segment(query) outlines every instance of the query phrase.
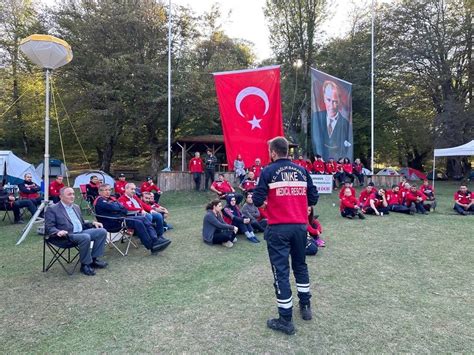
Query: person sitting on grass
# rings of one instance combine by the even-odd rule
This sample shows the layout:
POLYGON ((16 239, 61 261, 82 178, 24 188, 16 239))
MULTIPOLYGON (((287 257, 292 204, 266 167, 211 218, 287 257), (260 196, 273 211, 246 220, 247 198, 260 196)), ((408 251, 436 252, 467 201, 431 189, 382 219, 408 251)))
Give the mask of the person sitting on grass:
POLYGON ((427 179, 425 179, 419 189, 419 190, 426 198, 424 202, 424 206, 425 210, 430 211, 432 208, 433 212, 436 208, 437 202, 436 204, 435 192, 434 188, 429 182, 427 179))
POLYGON ((154 197, 154 202, 158 203, 162 193, 161 189, 154 183, 152 176, 148 176, 147 178, 146 176, 146 181, 141 184, 140 189, 140 193, 142 194, 145 192, 152 192, 154 197))
POLYGON ((406 194, 405 198, 406 206, 411 209, 412 212, 416 212, 422 214, 426 214, 428 213, 425 209, 423 205, 424 201, 426 200, 426 196, 416 188, 418 187, 415 184, 411 185, 409 190, 406 194))
POLYGON ((220 200, 217 199, 210 202, 206 207, 206 213, 203 220, 203 227, 202 234, 204 242, 211 244, 220 244, 229 248, 233 246, 233 241, 235 241, 238 230, 238 227, 225 223, 222 216, 222 211, 223 207, 220 200))
POLYGON ((261 215, 259 209, 254 205, 252 197, 252 193, 248 193, 246 197, 246 201, 241 210, 243 217, 250 218, 250 222, 253 229, 257 232, 264 232, 267 225, 267 219, 260 219, 261 215))
POLYGON ((210 190, 214 192, 218 195, 219 199, 227 199, 228 196, 232 197, 232 196, 236 197, 238 204, 242 203, 243 197, 241 194, 236 193, 234 188, 231 185, 225 178, 223 174, 219 174, 217 180, 213 182, 210 188, 210 190))
POLYGON ((392 189, 387 191, 386 194, 386 198, 388 205, 389 210, 393 212, 403 213, 408 214, 412 214, 413 216, 414 212, 411 209, 404 205, 402 201, 403 201, 402 195, 400 191, 400 187, 396 184, 392 184, 392 189))
POLYGON ((379 190, 372 193, 369 198, 366 202, 363 208, 364 214, 373 214, 377 216, 381 216, 389 214, 388 204, 386 198, 386 193, 385 189, 381 188, 379 190))
POLYGON ((462 184, 457 192, 454 193, 454 204, 453 208, 458 214, 463 215, 467 215, 474 212, 474 194, 469 191, 466 184, 462 184))
POLYGON ((173 228, 170 223, 169 225, 166 220, 169 215, 169 211, 164 207, 154 201, 154 197, 153 193, 149 192, 144 192, 142 195, 142 200, 145 204, 149 205, 151 209, 157 212, 162 214, 163 219, 163 223, 164 229, 165 231, 173 229, 173 228))
POLYGON ((255 175, 253 171, 249 171, 248 173, 248 177, 239 185, 239 188, 245 193, 251 192, 256 188, 257 184, 257 183, 255 179, 255 175))
POLYGON ((352 196, 357 197, 356 191, 353 187, 353 184, 350 179, 346 179, 344 182, 344 186, 341 189, 339 193, 339 199, 341 199, 344 195, 346 187, 347 188, 349 188, 351 190, 352 196))
POLYGON ((247 238, 247 240, 253 243, 260 243, 260 240, 255 236, 254 231, 252 227, 250 218, 244 217, 241 212, 236 202, 236 198, 233 196, 227 198, 227 204, 223 210, 224 221, 237 227, 240 233, 244 234, 247 238))
POLYGON ((361 191, 358 202, 359 202, 359 206, 362 208, 365 206, 368 201, 370 196, 371 196, 374 191, 375 187, 375 183, 371 182, 366 186, 366 188, 361 191))
POLYGON ((352 190, 349 188, 344 189, 344 194, 340 201, 340 210, 341 216, 349 219, 353 219, 356 215, 361 219, 365 219, 365 216, 363 214, 359 205, 359 202, 356 197, 352 195, 352 190))
POLYGON ((323 231, 322 227, 319 221, 318 220, 318 216, 314 215, 314 211, 313 206, 308 206, 308 217, 307 232, 310 237, 314 239, 318 248, 321 247, 325 247, 325 242, 321 237, 321 235, 323 231))

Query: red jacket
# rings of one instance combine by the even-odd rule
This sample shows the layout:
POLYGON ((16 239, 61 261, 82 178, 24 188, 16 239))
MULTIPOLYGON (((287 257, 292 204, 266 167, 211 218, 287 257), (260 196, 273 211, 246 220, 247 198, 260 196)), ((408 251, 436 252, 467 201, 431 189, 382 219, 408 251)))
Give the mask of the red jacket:
POLYGON ((115 193, 119 194, 120 196, 124 194, 125 192, 125 185, 129 182, 125 181, 117 180, 114 185, 114 189, 115 193))
POLYGON ((146 181, 147 182, 143 182, 140 187, 140 191, 141 193, 146 192, 152 192, 154 191, 160 193, 158 192, 162 192, 161 191, 159 187, 153 183, 151 184, 146 181))
POLYGON ((315 160, 313 163, 313 170, 318 173, 323 174, 325 173, 326 169, 326 165, 324 161, 320 160, 315 160))
POLYGON ((433 185, 426 185, 422 184, 419 189, 419 191, 426 195, 432 193, 434 197, 435 191, 435 189, 431 186, 433 185))
POLYGON ((311 171, 312 167, 312 166, 311 162, 309 162, 303 159, 302 160, 296 159, 292 162, 304 168, 309 172, 311 171))
POLYGON ((342 164, 344 172, 349 173, 347 174, 352 174, 353 172, 353 167, 351 163, 345 163, 347 164, 342 164))
POLYGON ((362 163, 359 164, 353 163, 353 170, 359 174, 362 174, 362 171, 363 167, 364 167, 362 163))
POLYGON ((364 208, 365 209, 371 207, 370 205, 370 201, 373 200, 376 208, 383 206, 383 199, 380 195, 379 197, 376 191, 372 193, 371 193, 369 197, 365 202, 363 206, 364 208))
POLYGON ((139 212, 144 211, 150 213, 152 209, 150 208, 152 207, 145 203, 136 195, 133 198, 137 201, 140 207, 135 207, 135 206, 129 197, 125 195, 123 195, 117 200, 129 211, 137 211, 139 212))
POLYGON ((386 193, 386 198, 388 205, 398 205, 403 204, 403 200, 401 191, 395 192, 392 190, 388 190, 386 193))
POLYGON ((343 196, 340 201, 340 211, 342 211, 346 208, 350 208, 353 209, 357 207, 358 205, 358 201, 356 197, 354 196, 343 196))
POLYGON ((320 235, 323 231, 322 227, 320 223, 317 219, 314 218, 311 223, 308 223, 307 226, 307 231, 311 236, 316 237, 320 235))
POLYGON ((260 217, 256 219, 259 221, 260 221, 264 219, 268 219, 268 215, 266 210, 267 209, 262 206, 263 207, 259 207, 258 209, 260 213, 260 217))
POLYGON ((49 188, 49 195, 52 197, 59 197, 60 195, 60 190, 65 186, 64 183, 59 183, 55 180, 51 182, 49 188))
POLYGON ((373 190, 370 192, 367 191, 367 189, 365 189, 361 191, 359 198, 359 205, 364 206, 373 192, 373 190))
POLYGON ((329 174, 335 174, 337 170, 337 163, 333 161, 332 163, 330 162, 326 163, 326 172, 329 174))
POLYGON ((426 199, 426 197, 422 192, 418 191, 412 192, 411 190, 406 192, 405 201, 407 206, 410 207, 410 206, 412 202, 416 202, 418 197, 420 197, 424 202, 426 199))
POLYGON ((261 169, 262 171, 263 167, 262 165, 253 165, 251 169, 254 173, 255 174, 255 178, 257 179, 259 178, 261 174, 261 169))
POLYGON ((211 186, 221 193, 226 194, 232 192, 232 187, 228 181, 226 180, 225 180, 222 182, 215 180, 212 184, 211 186))
MULTIPOLYGON (((344 195, 344 193, 346 188, 347 187, 343 186, 340 191, 339 194, 339 198, 341 199, 344 195)), ((351 189, 352 197, 353 195, 356 199, 356 191, 353 187, 349 187, 350 191, 351 189)))
POLYGON ((34 182, 28 183, 25 180, 24 182, 18 185, 20 198, 23 199, 36 199, 40 197, 40 187, 36 184, 34 182))
POLYGON ((255 180, 251 180, 247 179, 241 185, 242 188, 246 191, 254 190, 256 188, 257 184, 255 180))
POLYGON ((192 173, 203 173, 204 169, 203 168, 203 161, 199 158, 194 157, 194 158, 191 159, 189 163, 189 171, 192 173))
POLYGON ((466 204, 470 204, 472 199, 474 199, 474 194, 471 194, 468 190, 465 195, 460 191, 458 191, 454 193, 454 201, 457 203, 466 204))

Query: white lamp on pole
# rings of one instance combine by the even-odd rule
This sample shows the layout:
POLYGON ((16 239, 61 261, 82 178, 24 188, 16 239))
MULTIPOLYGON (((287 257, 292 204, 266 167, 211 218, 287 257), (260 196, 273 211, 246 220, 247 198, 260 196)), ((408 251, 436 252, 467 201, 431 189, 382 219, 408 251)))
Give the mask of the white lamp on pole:
POLYGON ((48 203, 49 197, 49 130, 50 121, 49 117, 50 95, 50 72, 68 63, 72 60, 73 56, 71 48, 67 42, 50 35, 34 34, 21 41, 19 47, 23 54, 35 64, 45 69, 45 85, 46 89, 45 100, 45 142, 44 165, 44 199, 41 205, 30 221, 24 229, 20 238, 16 244, 20 244, 24 240, 31 229, 38 216, 48 203))

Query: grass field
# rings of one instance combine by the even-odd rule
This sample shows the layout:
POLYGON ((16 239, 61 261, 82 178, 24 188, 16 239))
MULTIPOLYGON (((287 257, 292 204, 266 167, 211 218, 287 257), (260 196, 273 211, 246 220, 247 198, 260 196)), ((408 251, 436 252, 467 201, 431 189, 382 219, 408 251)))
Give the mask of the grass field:
POLYGON ((166 234, 174 242, 162 255, 152 256, 142 247, 131 250, 129 256, 122 257, 112 249, 107 249, 105 257, 110 267, 99 271, 96 277, 87 277, 77 272, 69 278, 58 265, 42 274, 42 239, 32 233, 21 246, 14 246, 21 227, 0 222, 0 330, 0 352, 68 353, 73 352, 251 353, 428 352, 472 352, 474 348, 474 216, 463 217, 453 214, 451 201, 456 185, 452 183, 438 183, 438 211, 427 216, 392 215, 351 221, 339 217, 336 196, 321 196, 317 209, 328 246, 307 260, 312 282, 314 316, 312 322, 304 322, 295 314, 296 335, 288 336, 266 329, 266 319, 277 314, 265 243, 251 244, 242 239, 231 249, 206 246, 201 239, 203 207, 211 195, 204 193, 167 193, 161 198, 171 213, 170 221, 176 228, 166 234))

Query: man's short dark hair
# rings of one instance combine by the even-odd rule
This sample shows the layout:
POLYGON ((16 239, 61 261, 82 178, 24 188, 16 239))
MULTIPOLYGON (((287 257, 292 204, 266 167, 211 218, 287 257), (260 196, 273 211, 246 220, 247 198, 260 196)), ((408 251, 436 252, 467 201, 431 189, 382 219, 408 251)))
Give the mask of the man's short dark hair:
POLYGON ((376 185, 372 182, 370 182, 369 181, 368 186, 370 186, 374 187, 376 185))
POLYGON ((289 143, 285 137, 275 137, 268 142, 270 151, 274 151, 277 155, 277 156, 282 158, 287 157, 289 148, 289 143))

